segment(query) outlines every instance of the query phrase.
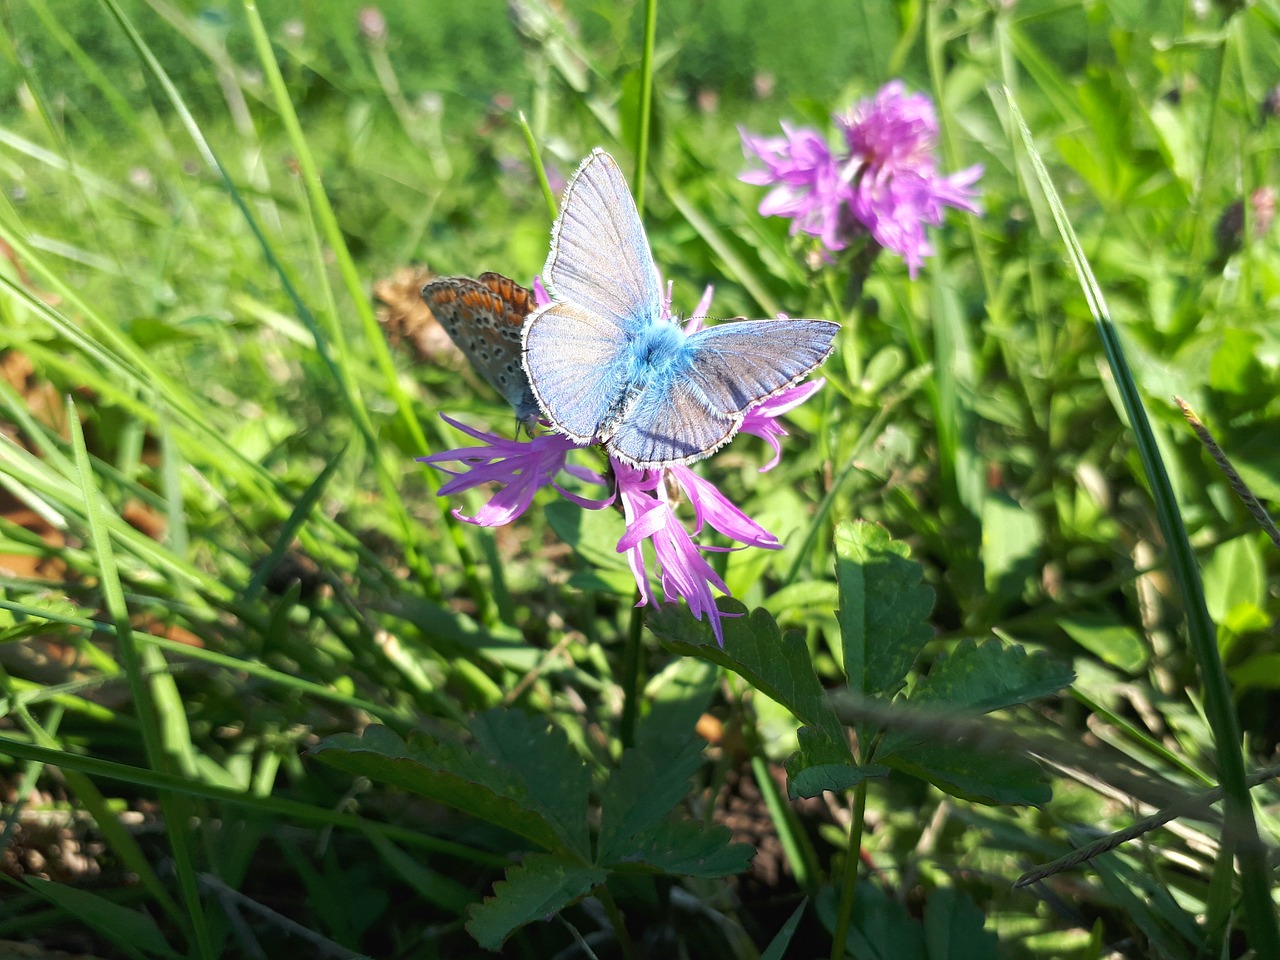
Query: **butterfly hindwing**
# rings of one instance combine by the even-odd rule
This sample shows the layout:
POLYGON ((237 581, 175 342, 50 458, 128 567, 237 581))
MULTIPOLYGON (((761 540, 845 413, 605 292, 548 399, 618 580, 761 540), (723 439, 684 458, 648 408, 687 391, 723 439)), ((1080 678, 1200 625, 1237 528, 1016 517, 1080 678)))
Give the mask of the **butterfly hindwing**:
POLYGON ((421 291, 422 298, 451 339, 472 365, 515 409, 519 420, 526 421, 537 417, 538 409, 521 361, 521 333, 524 321, 534 305, 531 291, 499 274, 486 272, 478 279, 463 277, 439 278, 428 283, 421 291))
POLYGON ((574 303, 553 303, 534 312, 526 322, 523 334, 524 343, 523 364, 538 404, 556 429, 578 442, 588 442, 595 439, 619 401, 627 384, 630 361, 627 339, 620 325, 614 320, 595 315, 574 303))
POLYGON ((752 406, 797 383, 825 360, 833 348, 833 339, 840 325, 828 321, 805 319, 778 319, 728 322, 702 329, 688 337, 687 348, 693 353, 688 376, 700 389, 711 409, 725 414, 744 413, 752 406))

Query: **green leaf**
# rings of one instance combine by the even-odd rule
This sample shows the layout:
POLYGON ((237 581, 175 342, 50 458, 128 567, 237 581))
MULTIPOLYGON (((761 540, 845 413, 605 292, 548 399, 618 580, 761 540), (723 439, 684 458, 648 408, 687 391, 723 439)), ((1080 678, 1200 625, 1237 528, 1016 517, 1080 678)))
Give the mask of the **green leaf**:
POLYGON ((1238 695, 1251 688, 1276 690, 1280 688, 1280 653, 1269 653, 1252 656, 1230 671, 1229 675, 1238 695))
POLYGON ((842 637, 845 670, 853 691, 867 695, 890 695, 896 690, 933 632, 926 620, 933 607, 933 589, 923 584, 922 566, 910 560, 907 545, 892 540, 884 528, 868 521, 842 522, 835 531, 840 604, 838 615, 842 637))
POLYGON ((997 493, 984 497, 982 517, 982 550, 984 581, 989 596, 998 612, 1021 596, 1026 582, 1038 570, 1038 560, 1043 541, 1043 531, 1038 515, 1005 494, 997 493))
POLYGON ((585 864, 563 860, 552 854, 533 853, 527 856, 521 864, 508 869, 505 880, 495 884, 493 896, 470 908, 466 928, 481 946, 490 950, 498 950, 513 931, 531 921, 545 919, 587 894, 606 879, 606 871, 585 864))
MULTIPOLYGON (((954 708, 959 715, 978 715, 1053 694, 1071 683, 1075 676, 1069 666, 1040 655, 1030 655, 1019 645, 1006 646, 994 638, 978 646, 971 638, 960 642, 950 654, 939 658, 930 671, 914 688, 908 702, 915 707, 954 708)), ((876 756, 881 760, 907 745, 920 740, 921 734, 891 729, 880 743, 876 756)))
MULTIPOLYGON (((902 904, 888 897, 879 886, 863 881, 858 881, 845 948, 848 955, 863 960, 926 960, 923 928, 919 921, 913 919, 902 904)), ((824 926, 834 932, 838 890, 829 886, 816 901, 818 914, 824 926)))
POLYGON ((365 729, 362 737, 346 734, 330 737, 309 751, 321 760, 346 771, 397 786, 510 830, 550 850, 564 850, 588 862, 590 855, 586 816, 590 774, 563 732, 519 710, 494 710, 477 715, 468 727, 475 743, 422 738, 409 747, 390 729, 376 724, 365 729))
MULTIPOLYGON (((698 657, 734 671, 759 691, 784 706, 803 723, 821 728, 833 740, 843 740, 843 730, 826 698, 812 665, 807 645, 797 633, 781 634, 776 622, 765 610, 755 609, 745 616, 727 616, 723 619, 724 647, 718 647, 709 624, 695 619, 684 605, 667 604, 649 614, 646 621, 650 629, 675 653, 698 657)), ((723 602, 722 610, 746 609, 734 600, 723 602)))
POLYGON ((421 857, 408 854, 376 830, 366 830, 365 835, 386 865, 402 880, 411 887, 415 894, 423 901, 450 912, 459 914, 469 905, 475 901, 475 895, 469 887, 437 870, 431 869, 421 857))
POLYGON ((586 510, 566 500, 556 500, 546 506, 544 515, 549 525, 559 538, 566 543, 591 567, 601 571, 622 571, 630 580, 631 574, 625 555, 617 552, 617 545, 624 531, 624 526, 620 517, 611 510, 586 510))
POLYGON ((683 739, 692 732, 701 716, 708 708, 717 686, 719 672, 713 664, 698 659, 683 657, 673 661, 645 686, 649 709, 640 720, 636 732, 636 746, 644 747, 647 739, 683 739))
POLYGON ((738 874, 746 870, 756 850, 749 843, 731 843, 732 832, 726 827, 718 825, 708 827, 692 819, 669 820, 643 838, 626 862, 650 867, 673 875, 712 878, 738 874))
POLYGON ((928 960, 998 960, 1001 956, 998 936, 984 929, 985 918, 970 897, 951 888, 943 888, 934 891, 928 898, 924 913, 925 946, 928 960))
POLYGON ((88 928, 107 937, 127 952, 136 956, 140 950, 156 956, 177 959, 180 955, 171 948, 153 919, 145 913, 123 906, 94 893, 28 875, 24 880, 35 892, 79 920, 88 928))
POLYGON ((629 859, 645 833, 663 820, 687 796, 690 778, 702 764, 704 742, 700 739, 673 741, 652 738, 643 745, 624 751, 618 769, 612 773, 601 798, 601 821, 596 862, 607 865, 621 859, 629 859))
POLYGON ((1241 605, 1261 607, 1265 604, 1266 580, 1263 558, 1256 539, 1252 535, 1237 537, 1218 545, 1212 552, 1202 568, 1206 602, 1211 616, 1220 624, 1227 620, 1232 610, 1241 605))
POLYGON ((804 726, 797 731, 800 749, 786 760, 785 764, 788 776, 788 793, 791 798, 817 796, 826 791, 839 793, 870 777, 888 775, 888 768, 876 765, 860 765, 852 762, 847 741, 843 733, 838 740, 832 739, 826 732, 812 727, 804 726))
POLYGON ((911 744, 899 749, 891 756, 882 758, 887 765, 908 774, 928 781, 950 795, 973 802, 990 805, 1011 804, 1040 806, 1051 798, 1051 791, 1044 772, 1036 762, 1022 755, 987 752, 952 743, 911 744))
POLYGON ((1075 642, 1108 664, 1129 673, 1136 673, 1144 668, 1148 655, 1148 647, 1134 628, 1122 622, 1111 613, 1103 612, 1081 612, 1066 616, 1060 616, 1057 623, 1075 642))

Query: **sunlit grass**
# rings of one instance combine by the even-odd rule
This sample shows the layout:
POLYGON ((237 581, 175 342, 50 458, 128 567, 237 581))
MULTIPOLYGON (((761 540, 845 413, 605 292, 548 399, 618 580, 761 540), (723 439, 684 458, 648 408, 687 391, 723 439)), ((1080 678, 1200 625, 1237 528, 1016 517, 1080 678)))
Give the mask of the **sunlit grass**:
MULTIPOLYGON (((846 325, 821 393, 792 416, 783 464, 763 475, 764 444, 741 438, 705 467, 720 487, 786 545, 711 556, 737 598, 797 632, 823 686, 845 684, 832 536, 839 521, 873 519, 909 548, 938 597, 911 692, 968 639, 996 636, 1075 667, 1075 695, 1005 711, 992 723, 1046 747, 1054 797, 1042 809, 963 802, 900 772, 866 784, 863 876, 912 909, 944 889, 965 893, 1011 956, 1092 956, 1128 941, 1131 956, 1209 956, 1243 923, 1241 878, 1215 811, 1109 853, 1048 891, 1010 889, 1019 874, 1222 779, 1223 714, 1234 707, 1247 773, 1274 756, 1276 556, 1170 402, 1188 396, 1265 506, 1280 500, 1279 256, 1263 188, 1276 181, 1277 123, 1259 105, 1280 78, 1276 20, 1264 5, 1230 13, 1034 5, 868 6, 857 25, 816 3, 782 36, 777 13, 725 0, 695 16, 659 4, 653 59, 644 57, 644 13, 570 4, 557 21, 538 3, 471 3, 426 28, 419 8, 388 7, 386 37, 359 28, 359 6, 188 13, 168 5, 32 3, 11 12, 3 77, 12 96, 0 117, 0 421, 0 740, 6 884, 0 936, 58 944, 61 927, 131 956, 283 955, 313 950, 381 956, 464 955, 477 949, 462 924, 526 843, 486 823, 318 763, 305 749, 373 722, 442 739, 485 709, 525 709, 560 731, 606 792, 633 721, 710 738, 681 810, 711 824, 732 807, 740 837, 762 851, 733 903, 722 880, 684 879, 663 903, 690 912, 683 945, 745 956, 725 930, 765 948, 805 894, 814 897, 791 946, 827 955, 853 809, 846 794, 829 806, 789 806, 777 782, 798 722, 736 673, 698 673, 704 664, 641 632, 635 676, 624 665, 635 591, 616 549, 622 518, 544 503, 504 529, 465 527, 434 491, 442 480, 413 459, 462 442, 437 414, 510 430, 511 412, 447 350, 428 363, 388 346, 376 322, 373 282, 415 262, 447 274, 498 270, 527 283, 543 265, 551 220, 531 146, 555 184, 597 143, 646 170, 645 217, 655 256, 684 311, 714 282, 717 315, 831 317, 846 325), (945 169, 983 163, 983 218, 950 215, 918 280, 882 255, 859 298, 776 218, 759 217, 735 126, 816 125, 896 75, 938 100, 945 169), (1054 219, 1106 298, 1133 382, 1115 382, 1054 219), (1000 83, 1010 88, 1062 203, 1046 205, 1000 83), (1186 581, 1202 566, 1205 604, 1193 657, 1173 571, 1186 581), (655 71, 648 135, 637 111, 645 63, 655 71), (1217 647, 1224 673, 1206 696, 1204 644, 1217 647), (1134 399, 1150 413, 1150 434, 1130 432, 1134 399), (1052 750, 1085 744, 1096 764, 1052 750), (1158 450, 1169 484, 1148 479, 1158 450)), ((561 916, 586 937, 618 910, 636 938, 669 920, 627 876, 561 916)), ((524 955, 552 955, 574 939, 553 923, 515 934, 524 955)), ((1264 845, 1277 841, 1273 786, 1252 790, 1264 845)), ((1275 891, 1244 888, 1254 921, 1275 891)))

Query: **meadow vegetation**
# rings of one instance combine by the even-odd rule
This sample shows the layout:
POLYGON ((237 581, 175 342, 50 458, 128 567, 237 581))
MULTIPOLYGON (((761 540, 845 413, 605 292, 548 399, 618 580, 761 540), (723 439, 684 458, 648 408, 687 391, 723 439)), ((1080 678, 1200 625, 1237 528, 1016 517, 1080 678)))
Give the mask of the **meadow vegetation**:
POLYGON ((1200 958, 1280 956, 1275 874, 1280 825, 1280 536, 1265 515, 1280 502, 1280 246, 1273 226, 1280 169, 1280 4, 1016 1, 606 3, 571 1, 208 4, 157 0, 6 1, 0 80, 0 906, 0 939, 112 957, 460 957, 498 950, 510 957, 1200 958), (508 525, 467 525, 494 490, 437 496, 449 475, 415 459, 472 443, 440 416, 514 438, 514 416, 425 315, 418 291, 428 277, 498 271, 529 286, 544 264, 558 191, 593 146, 605 146, 638 189, 654 257, 685 316, 712 283, 714 317, 821 317, 842 324, 819 391, 786 417, 781 459, 746 435, 695 468, 783 545, 702 554, 726 586, 722 639, 683 602, 639 607, 619 510, 586 510, 546 489, 508 525), (758 209, 768 190, 746 181, 743 136, 781 136, 781 123, 818 130, 895 79, 937 105, 939 171, 981 167, 978 214, 949 209, 918 269, 863 242, 835 252, 758 209), (1173 398, 1195 411, 1239 476, 1234 484, 1173 398), (1086 862, 1035 872, 1096 842, 1086 862))

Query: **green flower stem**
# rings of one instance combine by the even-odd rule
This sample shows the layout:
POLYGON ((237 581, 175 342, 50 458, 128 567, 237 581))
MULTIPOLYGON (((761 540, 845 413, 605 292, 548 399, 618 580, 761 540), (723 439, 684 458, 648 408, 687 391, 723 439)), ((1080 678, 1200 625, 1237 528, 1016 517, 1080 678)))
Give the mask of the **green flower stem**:
POLYGON ((854 789, 853 808, 841 885, 841 892, 836 927, 834 932, 831 954, 832 960, 842 960, 847 954, 846 944, 856 892, 856 887, 866 806, 866 781, 862 780, 854 789))
POLYGON ((619 949, 625 960, 638 960, 639 954, 626 929, 625 922, 622 914, 608 889, 606 885, 602 885, 594 891, 595 895, 600 901, 613 928, 619 949))
MULTIPOLYGON (((634 746, 635 738, 635 730, 643 687, 643 681, 640 668, 643 620, 639 606, 633 606, 631 613, 622 667, 623 705, 620 723, 620 739, 624 749, 634 746)), ((637 601, 643 598, 638 596, 637 601)))

